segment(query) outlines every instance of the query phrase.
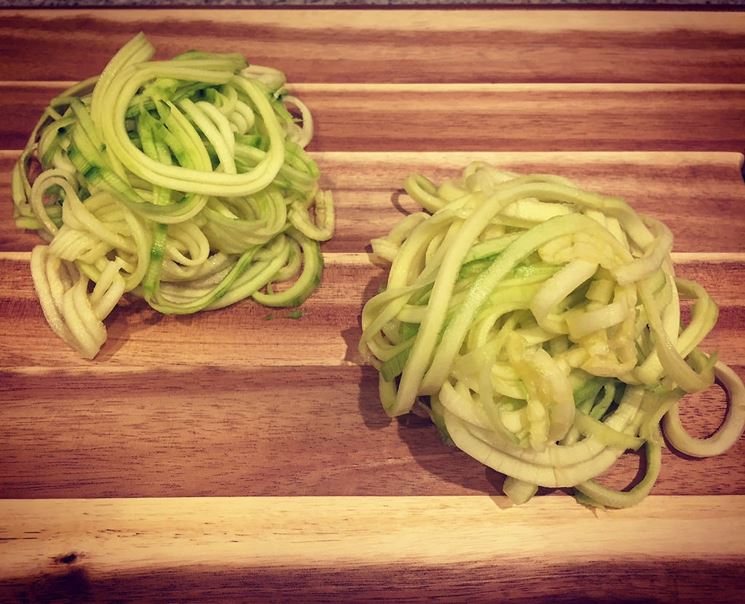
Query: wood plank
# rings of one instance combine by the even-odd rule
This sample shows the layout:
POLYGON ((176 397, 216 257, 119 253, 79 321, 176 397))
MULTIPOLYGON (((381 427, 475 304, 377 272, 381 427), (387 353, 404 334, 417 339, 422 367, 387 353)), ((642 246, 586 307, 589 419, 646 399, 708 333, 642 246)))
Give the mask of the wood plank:
MULTIPOLYGON (((3 461, 0 492, 4 498, 210 496, 336 496, 501 494, 502 476, 442 443, 430 421, 412 416, 392 422, 384 415, 377 398, 377 376, 371 368, 289 367, 222 369, 197 367, 189 371, 156 368, 128 374, 95 374, 84 378, 52 373, 1 375, 6 392, 0 417, 0 451, 3 461)), ((665 448, 662 473, 652 493, 686 495, 745 494, 745 438, 720 457, 694 460, 665 448)), ((723 394, 717 389, 687 397, 682 406, 683 421, 690 431, 704 437, 715 430, 723 415, 723 394)), ((639 456, 628 454, 603 476, 603 482, 621 489, 638 477, 639 456)), ((544 488, 543 495, 561 493, 544 488)))
MULTIPOLYGON (((6 277, 0 290, 1 332, 12 335, 0 341, 0 385, 4 401, 0 411, 0 496, 16 498, 134 496, 404 495, 500 493, 500 476, 442 444, 429 421, 412 416, 390 422, 380 409, 375 371, 360 365, 358 316, 364 297, 375 291, 383 272, 357 257, 328 255, 326 279, 306 305, 303 319, 261 320, 267 311, 249 303, 183 320, 169 316, 156 321, 152 312, 140 308, 118 313, 109 320, 109 341, 97 361, 85 363, 54 338, 45 325, 24 270, 25 261, 0 260, 0 271, 6 277)), ((745 377, 745 315, 741 286, 745 263, 705 263, 687 258, 677 266, 680 274, 700 280, 722 306, 718 327, 705 343, 708 350, 719 348, 722 358, 745 377)), ((656 494, 745 494, 745 438, 722 457, 693 461, 666 450, 656 494)), ((714 431, 723 416, 722 393, 716 388, 687 398, 682 412, 685 425, 701 437, 714 431)), ((630 454, 606 475, 607 483, 620 487, 634 479, 639 459, 630 454)))
POLYGON ((206 601, 276 598, 333 601, 392 599, 400 601, 499 599, 517 602, 601 601, 613 593, 629 593, 643 601, 698 602, 714 598, 718 602, 736 602, 741 582, 738 566, 745 553, 741 536, 745 530, 745 496, 731 497, 652 497, 634 509, 595 514, 568 500, 548 497, 520 507, 505 508, 502 498, 478 497, 312 498, 199 498, 5 501, 0 504, 0 517, 15 519, 1 530, 4 538, 0 545, 0 596, 8 600, 106 599, 112 597, 206 601), (587 580, 588 574, 603 577, 600 581, 587 580))
POLYGON ((554 151, 591 149, 596 151, 671 150, 719 150, 742 151, 745 135, 731 125, 745 122, 745 85, 591 85, 579 84, 417 85, 363 85, 357 86, 311 84, 296 88, 315 113, 318 124, 314 150, 381 150, 554 151))
MULTIPOLYGON (((416 204, 401 191, 404 180, 410 172, 420 172, 436 182, 457 176, 470 161, 482 161, 521 173, 535 172, 560 174, 573 180, 581 187, 606 194, 621 196, 637 210, 663 220, 672 230, 675 237, 675 250, 694 252, 745 252, 745 188, 741 177, 742 153, 642 152, 621 153, 617 152, 522 152, 518 153, 478 152, 423 153, 321 152, 313 154, 322 172, 322 183, 333 191, 337 213, 337 225, 334 238, 323 246, 326 252, 359 252, 369 248, 370 239, 386 234, 405 212, 416 211, 416 204)), ((28 251, 40 241, 36 234, 16 229, 12 221, 12 206, 10 202, 10 171, 17 156, 16 151, 0 151, 0 200, 9 200, 0 204, 0 251, 28 251)))
MULTIPOLYGON (((292 367, 314 366, 333 367, 361 362, 356 346, 359 333, 359 314, 365 301, 378 291, 385 278, 384 270, 370 263, 364 255, 325 255, 326 267, 321 285, 301 308, 303 315, 300 319, 287 318, 287 310, 269 309, 248 301, 219 310, 184 316, 163 316, 136 299, 126 301, 108 317, 108 341, 95 361, 83 361, 50 333, 41 313, 31 281, 27 260, 0 257, 0 270, 4 276, 0 289, 0 301, 6 311, 0 317, 0 333, 12 335, 0 342, 0 368, 13 372, 55 371, 84 376, 93 373, 128 372, 162 364, 164 353, 170 349, 189 350, 188 357, 173 359, 173 369, 189 370, 198 367, 238 368, 287 366, 292 367)), ((688 262, 677 265, 678 275, 693 275, 721 306, 720 328, 711 334, 708 345, 720 349, 725 361, 737 362, 745 351, 741 339, 745 324, 737 324, 743 317, 742 284, 745 280, 745 262, 724 260, 720 262, 688 262)))
POLYGON ((55 358, 65 347, 50 346, 49 330, 44 323, 30 279, 28 261, 0 260, 3 281, 0 285, 0 303, 5 311, 0 316, 0 333, 22 334, 25 341, 35 343, 23 350, 18 339, 8 338, 0 342, 0 367, 7 369, 28 367, 32 371, 42 367, 55 367, 57 371, 87 374, 91 371, 114 372, 161 365, 166 351, 175 348, 189 352, 181 359, 172 361, 175 369, 189 370, 198 365, 224 368, 254 366, 340 366, 360 359, 349 339, 356 332, 357 316, 366 297, 378 286, 379 269, 357 259, 350 262, 329 262, 323 284, 301 308, 303 317, 291 320, 286 309, 271 309, 250 303, 204 313, 199 316, 165 316, 150 309, 138 300, 117 307, 108 320, 108 344, 94 363, 84 363, 72 352, 64 358, 55 358), (198 320, 207 317, 208 323, 198 320))
MULTIPOLYGON (((666 221, 675 232, 677 272, 707 287, 722 308, 717 328, 704 342, 745 378, 745 205, 742 166, 745 147, 745 12, 532 10, 0 10, 0 275, 0 601, 153 600, 426 600, 594 601, 613 598, 684 602, 740 601, 745 553, 745 438, 717 459, 692 460, 665 448, 662 472, 651 497, 633 510, 591 513, 562 491, 545 490, 525 507, 506 508, 499 475, 442 443, 428 420, 411 415, 391 422, 379 407, 376 372, 357 354, 360 309, 384 279, 384 271, 364 254, 370 238, 384 233, 414 205, 400 190, 404 175, 416 169, 436 179, 455 174, 471 159, 485 160, 512 170, 562 173, 588 188, 623 196, 636 208, 666 221), (15 231, 11 223, 9 168, 47 100, 70 82, 100 71, 113 52, 139 29, 149 33, 163 58, 190 48, 243 52, 254 61, 285 69, 293 88, 313 109, 318 131, 311 149, 338 204, 337 236, 324 246, 326 270, 323 283, 297 319, 247 303, 192 317, 161 317, 135 300, 120 305, 109 321, 109 340, 96 362, 83 362, 51 334, 41 314, 28 274, 28 253, 37 236, 15 231)), ((724 395, 717 387, 683 400, 683 425, 700 437, 714 432, 723 417, 724 395)), ((639 479, 639 456, 627 454, 601 480, 617 488, 639 479)))
MULTIPOLYGON (((745 123, 745 84, 562 84, 300 84, 291 86, 313 112, 317 127, 312 147, 314 151, 609 151, 742 151, 745 146, 745 133, 732 125, 745 123)), ((60 83, 0 82, 0 112, 5 118, 0 124, 0 138, 6 149, 21 149, 47 102, 66 86, 60 83)))
POLYGON ((86 10, 0 11, 0 52, 6 58, 0 66, 0 80, 33 80, 81 79, 101 70, 119 47, 140 30, 147 32, 163 58, 194 48, 216 51, 241 52, 253 62, 281 68, 293 82, 742 82, 745 78, 744 14, 735 12, 624 11, 622 19, 616 11, 538 10, 464 10, 396 11, 394 18, 385 10, 204 10, 86 10))
POLYGON ((338 224, 334 238, 325 245, 328 252, 354 252, 367 247, 371 238, 385 235, 401 217, 402 213, 420 209, 402 190, 404 179, 412 172, 422 173, 435 182, 458 176, 470 161, 482 161, 509 171, 562 174, 588 190, 622 197, 638 211, 663 220, 672 230, 675 237, 675 250, 705 252, 745 252, 745 192, 741 172, 743 157, 741 153, 652 152, 648 153, 590 152, 519 152, 515 153, 481 152, 353 153, 327 152, 314 154, 325 180, 333 191, 338 211, 338 224))

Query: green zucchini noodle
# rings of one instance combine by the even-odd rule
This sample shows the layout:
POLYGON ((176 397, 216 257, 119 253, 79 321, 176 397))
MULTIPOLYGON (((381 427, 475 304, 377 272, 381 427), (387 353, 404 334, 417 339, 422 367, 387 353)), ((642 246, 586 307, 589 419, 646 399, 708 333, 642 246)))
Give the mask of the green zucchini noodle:
POLYGON ((164 61, 151 60, 155 50, 142 33, 123 46, 101 73, 70 88, 51 101, 33 131, 12 173, 14 219, 19 228, 36 230, 47 244, 34 247, 31 263, 32 276, 45 317, 55 333, 86 358, 93 359, 107 338, 104 320, 127 292, 144 299, 152 308, 171 315, 220 308, 250 297, 264 306, 299 306, 317 287, 324 267, 319 243, 331 238, 335 226, 332 194, 319 188, 319 168, 304 150, 314 135, 311 114, 301 100, 286 93, 284 73, 268 67, 247 64, 241 55, 191 51, 164 61))
POLYGON ((745 389, 734 371, 697 348, 716 322, 719 309, 701 285, 676 277, 670 254, 674 238, 664 223, 638 214, 624 200, 583 191, 565 178, 543 174, 515 175, 475 161, 460 176, 437 185, 419 174, 408 177, 404 189, 426 210, 405 216, 387 236, 372 240, 373 253, 391 264, 385 289, 367 301, 363 309, 360 351, 379 372, 379 393, 384 410, 392 417, 406 414, 416 406, 425 409, 444 438, 480 462, 507 476, 504 493, 517 504, 529 500, 539 488, 574 488, 578 500, 595 506, 626 507, 641 501, 652 489, 660 469, 663 429, 670 442, 688 455, 704 456, 722 453, 735 443, 745 428, 745 389), (717 375, 731 397, 723 426, 707 440, 687 435, 678 418, 678 402, 683 395, 709 388, 717 375), (645 478, 628 491, 615 491, 594 480, 612 466, 626 450, 644 450, 647 458, 645 478), (690 321, 682 322, 680 300, 692 300, 690 321))

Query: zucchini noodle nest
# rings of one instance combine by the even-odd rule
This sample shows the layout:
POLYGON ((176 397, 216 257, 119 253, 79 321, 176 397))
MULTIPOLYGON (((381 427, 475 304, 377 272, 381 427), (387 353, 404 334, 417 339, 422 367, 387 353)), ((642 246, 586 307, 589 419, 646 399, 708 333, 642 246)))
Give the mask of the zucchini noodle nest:
POLYGON ((299 306, 320 282, 323 266, 319 242, 330 239, 334 229, 334 211, 331 193, 318 189, 319 168, 304 150, 314 134, 311 114, 300 100, 286 93, 284 74, 274 69, 247 64, 242 56, 191 51, 166 61, 151 60, 155 50, 143 34, 138 34, 115 55, 100 75, 76 84, 49 103, 12 172, 14 218, 18 227, 37 230, 48 245, 35 246, 31 258, 32 277, 45 315, 54 332, 86 358, 93 358, 106 340, 105 319, 125 293, 132 292, 161 313, 182 314, 223 307, 249 297, 264 306, 299 306), (301 114, 297 121, 289 107, 301 114))
POLYGON ((745 388, 733 370, 697 348, 717 320, 718 308, 701 285, 675 276, 671 259, 672 233, 662 222, 638 214, 622 200, 582 191, 565 178, 549 175, 514 175, 477 162, 467 166, 461 177, 436 186, 422 175, 412 175, 405 182, 406 192, 427 211, 407 215, 386 237, 372 240, 373 253, 391 263, 386 288, 364 304, 360 350, 379 371, 379 394, 384 409, 393 418, 422 406, 447 440, 480 462, 507 476, 503 491, 514 503, 526 502, 539 488, 574 488, 577 499, 589 505, 627 508, 648 495, 660 472, 662 429, 671 445, 690 456, 719 455, 736 442, 745 427, 745 388), (713 384, 715 373, 729 392, 730 402, 724 423, 714 435, 703 440, 691 436, 681 427, 677 403, 684 394, 702 390, 713 384), (630 490, 616 491, 595 481, 626 451, 644 447, 647 473, 630 490), (690 321, 681 323, 681 298, 693 300, 690 321))

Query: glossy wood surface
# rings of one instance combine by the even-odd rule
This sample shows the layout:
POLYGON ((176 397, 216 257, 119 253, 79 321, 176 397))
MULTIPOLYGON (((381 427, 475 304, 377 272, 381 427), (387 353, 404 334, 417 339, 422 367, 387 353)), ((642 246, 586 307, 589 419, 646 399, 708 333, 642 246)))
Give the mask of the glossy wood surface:
MULTIPOLYGON (((380 411, 375 373, 357 353, 360 309, 386 276, 369 258, 369 240, 384 233, 415 206, 401 190, 404 177, 415 170, 437 179, 454 175, 471 160, 483 160, 513 171, 561 173, 589 189, 622 196, 639 210, 666 221, 675 235, 674 258, 678 274, 701 281, 720 306, 720 319, 704 344, 745 377, 745 187, 742 176, 745 117, 745 13, 539 10, 323 10, 106 10, 0 11, 0 300, 0 600, 148 599, 207 600, 263 599, 461 601, 506 598, 515 601, 632 600, 737 602, 745 565, 745 439, 721 457, 695 461, 665 449, 662 474, 650 498, 635 509, 591 514, 563 492, 546 492, 524 507, 505 509, 500 477, 440 441, 431 424, 412 415, 392 422, 380 411), (248 303, 192 317, 162 317, 134 300, 120 306, 107 321, 109 339, 95 362, 82 361, 51 334, 42 317, 29 276, 28 258, 39 237, 16 230, 11 218, 10 169, 47 100, 76 80, 99 71, 119 45, 140 29, 149 35, 163 57, 192 48, 243 52, 254 61, 279 67, 314 113, 318 130, 310 149, 337 200, 337 235, 324 246, 325 279, 297 318, 248 303)), ((700 437, 715 430, 723 415, 724 395, 715 388, 686 398, 682 413, 685 425, 700 437)), ((636 477, 640 458, 627 455, 603 480, 620 487, 636 477)))

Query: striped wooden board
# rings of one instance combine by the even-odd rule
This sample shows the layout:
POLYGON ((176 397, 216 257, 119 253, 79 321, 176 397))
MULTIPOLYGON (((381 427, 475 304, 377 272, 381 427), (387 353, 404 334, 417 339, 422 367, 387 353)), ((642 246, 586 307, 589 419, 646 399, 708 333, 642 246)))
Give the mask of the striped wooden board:
MULTIPOLYGON (((563 601, 588 600, 738 601, 745 568, 745 438, 723 457, 695 461, 665 450, 661 477, 649 499, 631 510, 591 513, 562 492, 546 493, 520 508, 506 506, 499 476, 441 443, 431 425, 414 416, 391 422, 378 407, 376 374, 357 354, 360 309, 385 277, 369 256, 369 239, 384 233, 413 205, 400 188, 407 173, 418 170, 435 179, 453 175, 475 158, 515 171, 559 173, 590 189, 623 196, 639 210, 666 221, 675 235, 674 259, 680 274, 701 281, 720 305, 720 322, 704 343, 745 377, 745 187, 742 170, 745 141, 745 13, 500 10, 172 10, 0 11, 0 452, 0 600, 24 601, 125 599, 208 600, 264 599, 327 600, 563 601), (237 52, 284 71, 317 120, 317 135, 310 148, 337 203, 337 234, 324 248, 325 279, 298 319, 248 303, 194 317, 161 317, 135 300, 120 306, 108 320, 109 340, 95 362, 83 362, 50 334, 30 283, 28 258, 37 236, 15 230, 11 217, 9 172, 44 104, 67 84, 101 70, 117 47, 143 29, 164 57, 193 48, 237 52)), ((696 435, 711 433, 723 418, 723 393, 717 388, 685 399, 683 422, 696 435)), ((628 455, 604 479, 619 488, 638 473, 639 458, 628 455)))

